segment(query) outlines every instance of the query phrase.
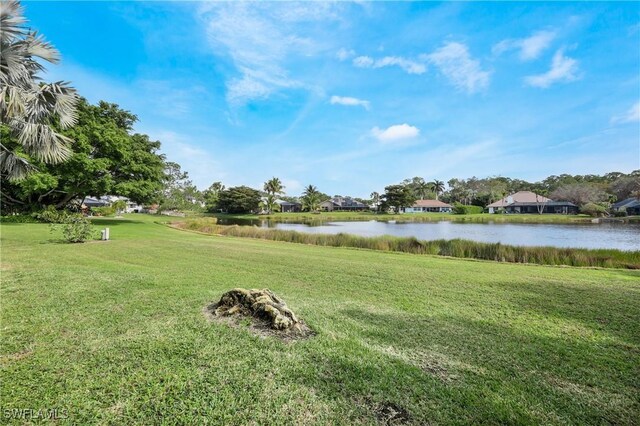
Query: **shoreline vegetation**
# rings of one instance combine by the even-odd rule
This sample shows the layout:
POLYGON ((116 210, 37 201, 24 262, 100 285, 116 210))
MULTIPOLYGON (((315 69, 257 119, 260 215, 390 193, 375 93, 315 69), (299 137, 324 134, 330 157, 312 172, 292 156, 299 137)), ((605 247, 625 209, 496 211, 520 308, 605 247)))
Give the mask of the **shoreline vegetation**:
POLYGON ((485 260, 510 263, 527 263, 543 265, 635 269, 640 269, 640 251, 625 251, 610 249, 559 248, 546 246, 534 247, 505 245, 500 243, 486 243, 460 239, 426 241, 411 237, 397 237, 391 236, 365 237, 348 234, 310 234, 294 231, 258 228, 254 226, 219 225, 216 218, 204 217, 168 223, 170 227, 213 235, 217 235, 268 240, 320 246, 345 247, 384 251, 399 252, 485 260))
POLYGON ((447 220, 457 222, 486 223, 490 222, 499 223, 591 223, 595 220, 631 223, 640 223, 640 216, 634 216, 596 219, 588 215, 536 214, 490 214, 486 213, 458 215, 449 213, 411 213, 399 214, 364 212, 324 212, 320 213, 299 212, 295 213, 279 213, 262 215, 252 214, 227 214, 217 213, 203 215, 207 217, 213 217, 218 219, 243 220, 267 220, 276 222, 295 221, 304 223, 313 222, 344 221, 360 221, 367 220, 413 222, 430 222, 447 220))

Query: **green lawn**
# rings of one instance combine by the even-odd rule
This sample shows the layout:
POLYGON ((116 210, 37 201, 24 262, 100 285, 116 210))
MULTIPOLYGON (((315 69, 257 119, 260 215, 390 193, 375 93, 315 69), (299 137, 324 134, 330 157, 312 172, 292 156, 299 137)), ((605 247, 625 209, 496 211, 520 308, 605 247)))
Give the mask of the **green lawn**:
POLYGON ((69 245, 54 241, 45 224, 2 224, 1 345, 0 416, 13 409, 66 409, 69 423, 138 424, 369 424, 379 422, 393 410, 406 412, 410 424, 636 424, 640 414, 640 272, 506 264, 499 263, 201 235, 154 224, 152 216, 132 215, 126 219, 96 220, 100 227, 110 226, 112 241, 69 245), (312 339, 290 343, 255 337, 247 331, 207 322, 202 312, 204 306, 232 287, 270 287, 318 333, 312 339))

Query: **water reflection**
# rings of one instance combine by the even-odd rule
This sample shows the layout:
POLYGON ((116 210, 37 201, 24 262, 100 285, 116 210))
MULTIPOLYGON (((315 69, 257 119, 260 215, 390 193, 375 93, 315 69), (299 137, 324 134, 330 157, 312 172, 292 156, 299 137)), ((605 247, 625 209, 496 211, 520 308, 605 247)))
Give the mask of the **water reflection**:
POLYGON ((247 225, 311 233, 325 233, 330 234, 345 233, 364 236, 392 235, 406 237, 412 236, 422 240, 453 239, 458 238, 486 242, 498 242, 511 245, 599 248, 610 248, 624 250, 640 250, 640 224, 616 223, 546 224, 516 223, 465 223, 448 221, 432 222, 365 221, 325 222, 321 220, 303 223, 292 221, 277 222, 264 219, 220 219, 219 224, 232 224, 247 225))

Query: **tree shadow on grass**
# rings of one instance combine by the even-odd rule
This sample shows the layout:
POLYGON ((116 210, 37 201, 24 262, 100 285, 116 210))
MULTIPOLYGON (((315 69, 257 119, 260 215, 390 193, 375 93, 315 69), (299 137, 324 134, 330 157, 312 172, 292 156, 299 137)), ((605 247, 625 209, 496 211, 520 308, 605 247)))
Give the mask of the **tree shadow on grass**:
MULTIPOLYGON (((509 303, 523 313, 532 312, 568 326, 576 322, 585 330, 593 333, 608 334, 616 337, 630 345, 640 345, 640 286, 630 286, 627 279, 623 278, 625 282, 620 285, 585 285, 577 286, 551 285, 547 283, 532 284, 525 286, 519 283, 501 283, 502 286, 509 288, 508 297, 509 303)), ((636 276, 640 279, 640 273, 630 271, 616 271, 615 274, 636 276)))
POLYGON ((122 218, 122 219, 97 218, 89 218, 93 225, 110 226, 116 226, 126 224, 139 224, 146 222, 139 220, 122 218))
POLYGON ((352 416, 376 417, 375 408, 386 404, 406 410, 410 423, 422 424, 435 423, 530 424, 566 422, 580 424, 610 423, 631 424, 638 414, 639 407, 634 402, 634 379, 637 375, 638 354, 632 354, 615 345, 608 346, 573 337, 554 337, 534 328, 524 331, 511 325, 452 316, 428 317, 399 313, 383 313, 351 308, 340 312, 347 321, 347 338, 316 343, 323 348, 310 344, 305 353, 307 367, 291 375, 330 399, 339 396, 351 401, 355 407, 352 416))

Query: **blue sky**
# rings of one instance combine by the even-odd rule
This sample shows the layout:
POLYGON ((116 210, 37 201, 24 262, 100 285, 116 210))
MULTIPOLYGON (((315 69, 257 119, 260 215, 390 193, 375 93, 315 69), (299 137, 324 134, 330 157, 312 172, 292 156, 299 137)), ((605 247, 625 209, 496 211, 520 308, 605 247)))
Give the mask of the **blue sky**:
POLYGON ((25 2, 27 19, 62 52, 63 63, 50 67, 47 78, 69 80, 89 101, 112 101, 139 115, 137 130, 161 141, 168 159, 179 162, 201 189, 218 180, 229 186, 244 184, 257 187, 273 175, 282 178, 288 195, 298 195, 304 185, 313 184, 328 194, 363 196, 415 175, 429 180, 500 175, 538 181, 550 174, 624 172, 640 168, 640 9, 637 3, 433 3, 429 2, 345 3, 25 2))

